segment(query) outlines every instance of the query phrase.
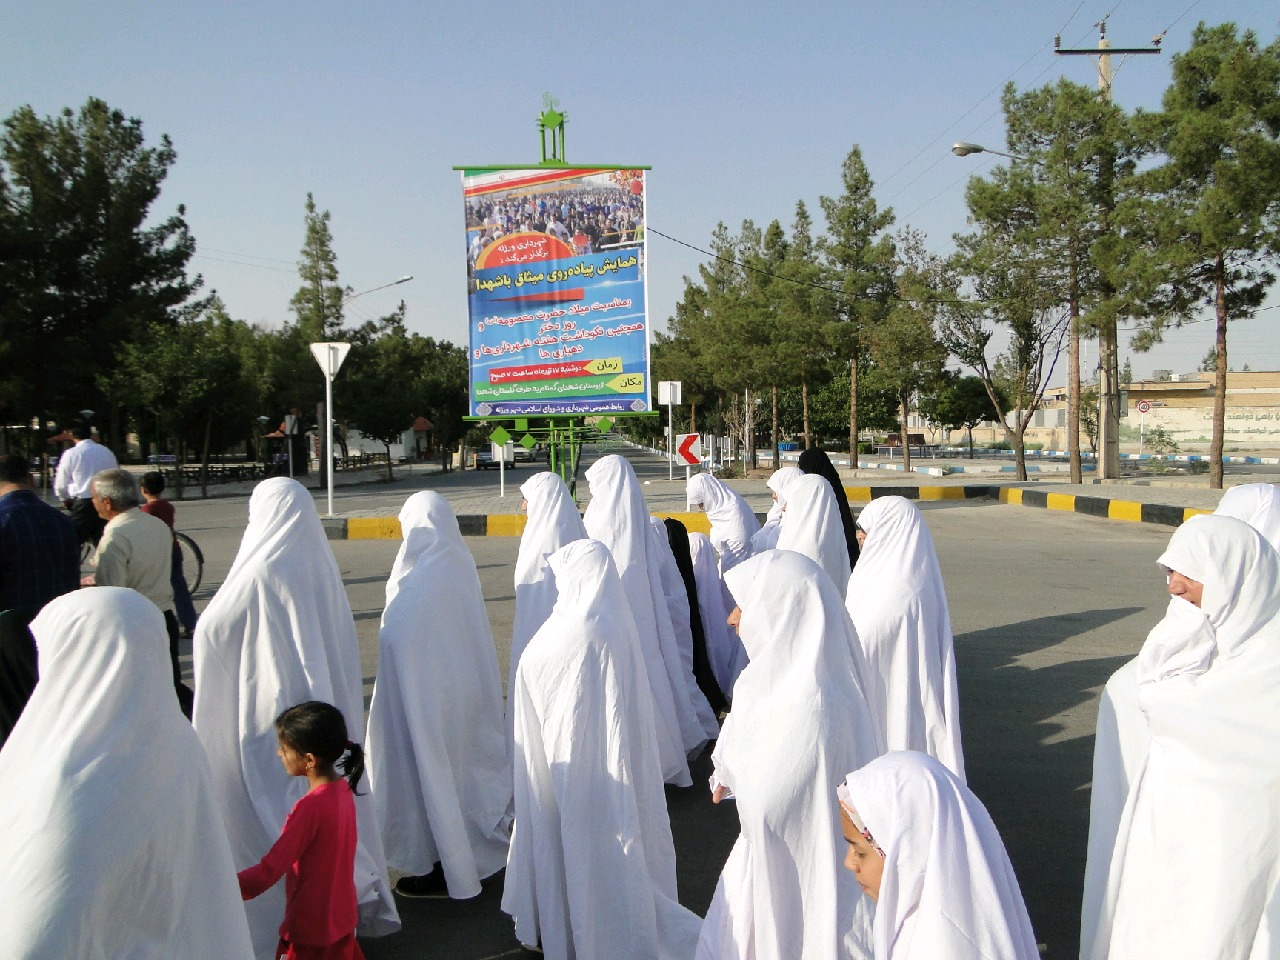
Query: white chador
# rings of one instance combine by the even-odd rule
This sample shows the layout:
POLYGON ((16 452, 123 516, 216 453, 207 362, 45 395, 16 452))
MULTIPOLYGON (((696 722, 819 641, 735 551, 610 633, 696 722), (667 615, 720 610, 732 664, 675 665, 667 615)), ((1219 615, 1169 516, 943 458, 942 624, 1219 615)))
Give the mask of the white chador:
POLYGON ((786 488, 786 505, 777 542, 777 548, 798 552, 815 561, 831 580, 841 598, 845 597, 849 581, 850 567, 848 549, 836 499, 828 481, 818 474, 805 474, 793 480, 786 488))
MULTIPOLYGON (((238 871, 257 863, 279 836, 284 820, 307 786, 304 778, 289 777, 279 761, 274 719, 286 708, 311 699, 329 702, 342 711, 349 731, 360 731, 363 717, 362 681, 355 625, 340 573, 308 491, 291 478, 275 478, 258 484, 250 498, 248 523, 231 570, 200 619, 193 645, 196 691, 192 723, 211 761, 217 803, 228 830, 233 860, 238 871)), ((382 935, 400 928, 391 892, 373 799, 367 794, 355 797, 359 834, 354 871, 362 935, 382 935)), ((245 904, 256 953, 267 958, 275 947, 284 910, 283 884, 245 904)))
POLYGON ((1182 596, 1172 596, 1165 616, 1148 636, 1121 689, 1131 691, 1136 708, 1115 711, 1113 734, 1101 731, 1094 750, 1122 754, 1100 767, 1114 776, 1106 789, 1114 797, 1121 776, 1129 785, 1119 813, 1093 805, 1085 889, 1081 956, 1089 960, 1172 957, 1188 960, 1258 960, 1280 956, 1280 751, 1280 557, 1253 528, 1229 516, 1196 516, 1176 531, 1158 564, 1204 585, 1199 607, 1182 596), (1109 851, 1095 834, 1113 838, 1109 851))
POLYGON ((501 684, 497 658, 474 561, 464 543, 451 507, 438 493, 424 490, 409 497, 399 515, 403 539, 386 588, 387 600, 381 623, 378 673, 370 708, 367 742, 370 784, 390 868, 412 875, 425 875, 440 862, 451 898, 464 899, 481 893, 480 881, 504 867, 508 847, 511 788, 510 765, 504 730, 501 684))
POLYGON ((553 472, 539 472, 521 485, 520 491, 527 504, 527 521, 521 537, 515 568, 515 607, 507 686, 507 729, 510 742, 514 679, 520 656, 528 642, 550 615, 556 599, 555 579, 546 558, 568 543, 588 536, 580 514, 562 479, 553 472))
POLYGON ((711 528, 710 540, 720 555, 722 574, 752 555, 752 539, 761 527, 754 513, 744 499, 711 473, 700 473, 692 476, 687 483, 686 498, 689 505, 700 505, 707 515, 711 528))
POLYGON ((515 826, 506 873, 502 909, 514 918, 518 939, 527 944, 540 942, 550 960, 689 960, 694 951, 701 921, 677 901, 674 850, 653 732, 654 719, 637 635, 609 551, 597 541, 579 539, 549 557, 560 593, 551 616, 529 643, 517 669, 515 692, 515 826))
POLYGON ((1224 494, 1216 510, 1215 515, 1233 517, 1244 521, 1260 533, 1274 549, 1280 550, 1280 488, 1268 483, 1253 483, 1234 486, 1224 494))
POLYGON ((686 754, 705 743, 706 738, 689 695, 691 684, 684 677, 684 668, 661 588, 658 558, 651 549, 649 515, 632 466, 621 456, 608 455, 595 462, 585 473, 592 495, 583 519, 589 536, 605 544, 613 558, 638 632, 653 703, 660 762, 666 782, 687 787, 691 782, 686 754))
POLYGON ((660 574, 659 580, 681 659, 682 671, 687 687, 686 695, 693 706, 705 742, 715 739, 720 731, 715 713, 699 687, 694 672, 694 654, 688 593, 674 556, 663 519, 650 518, 650 550, 657 559, 660 574))
POLYGON ((733 605, 719 572, 717 558, 708 536, 700 533, 689 533, 690 549, 698 592, 698 599, 712 672, 726 699, 732 700, 732 689, 738 677, 747 664, 747 656, 740 637, 726 622, 733 605))
POLYGON ((860 557, 849 581, 847 606, 871 670, 873 709, 880 711, 889 750, 916 750, 936 757, 963 780, 965 776, 959 719, 959 700, 949 607, 932 537, 917 507, 899 496, 874 499, 858 516, 858 527, 867 534, 860 557))
POLYGON ((8 786, 0 795, 0 954, 9 960, 96 958, 248 960, 253 952, 222 819, 214 803, 206 757, 174 697, 164 620, 155 605, 130 588, 99 587, 67 594, 49 603, 31 625, 38 649, 40 681, 0 755, 0 773, 8 786))
POLYGON ((870 956, 870 911, 852 874, 842 869, 843 845, 835 794, 848 770, 862 766, 883 752, 883 741, 864 695, 865 669, 853 630, 835 587, 810 558, 777 549, 753 558, 731 570, 726 579, 741 609, 740 631, 751 660, 735 685, 733 705, 714 753, 715 780, 735 797, 742 831, 721 874, 700 938, 698 960, 826 960, 870 956))
POLYGON ((916 752, 892 752, 849 774, 839 797, 884 854, 874 925, 874 960, 1038 960, 1039 954, 1020 888, 998 832, 983 804, 950 770, 929 756, 916 752))
POLYGON ((753 554, 776 548, 786 504, 786 492, 791 483, 803 475, 798 467, 782 467, 775 471, 766 482, 773 495, 773 503, 768 512, 765 522, 752 537, 751 546, 753 554))

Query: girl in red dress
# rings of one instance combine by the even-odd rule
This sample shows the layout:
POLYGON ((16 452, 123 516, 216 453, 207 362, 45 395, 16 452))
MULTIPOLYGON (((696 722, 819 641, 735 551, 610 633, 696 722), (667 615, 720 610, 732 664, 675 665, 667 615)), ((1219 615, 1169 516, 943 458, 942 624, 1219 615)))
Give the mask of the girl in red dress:
POLYGON ((275 721, 281 761, 289 775, 308 778, 309 790, 292 808, 278 840, 259 863, 238 873, 243 900, 253 899, 285 876, 286 906, 276 954, 277 960, 364 960, 355 936, 357 905, 353 874, 358 831, 353 793, 365 767, 362 747, 348 740, 344 716, 335 706, 319 701, 309 701, 286 709, 275 721))

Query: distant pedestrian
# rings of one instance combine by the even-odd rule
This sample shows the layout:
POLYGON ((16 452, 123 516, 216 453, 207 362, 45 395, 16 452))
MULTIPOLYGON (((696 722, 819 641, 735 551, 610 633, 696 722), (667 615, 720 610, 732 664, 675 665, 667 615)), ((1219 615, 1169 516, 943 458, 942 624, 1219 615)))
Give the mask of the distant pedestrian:
MULTIPOLYGON (((186 639, 190 639, 196 625, 197 615, 185 577, 183 555, 177 540, 174 535, 170 581, 174 598, 175 613, 186 639)), ((144 502, 139 508, 145 513, 163 520, 173 533, 175 529, 176 512, 172 502, 161 496, 166 484, 163 474, 157 471, 151 471, 143 474, 140 480, 140 487, 144 502)))
POLYGON ((766 482, 771 492, 773 503, 768 512, 765 522, 752 538, 752 550, 753 554, 776 548, 782 521, 786 507, 787 488, 803 474, 797 467, 786 466, 775 470, 766 482))
POLYGON ((79 542, 74 524, 61 512, 41 500, 34 491, 27 461, 19 455, 0 456, 0 746, 4 743, 36 684, 37 674, 36 649, 27 624, 50 601, 79 587, 79 542))
POLYGON ((91 481, 96 474, 105 470, 118 468, 119 464, 114 454, 93 439, 91 427, 87 423, 81 422, 74 425, 71 432, 77 441, 75 446, 67 450, 59 457, 54 482, 54 493, 71 515, 82 543, 88 542, 97 545, 105 526, 92 503, 91 481))
MULTIPOLYGON (((820 475, 831 485, 844 534, 850 567, 855 567, 858 561, 859 549, 854 520, 849 504, 846 490, 838 472, 827 453, 819 448, 812 448, 802 452, 798 460, 798 466, 803 473, 820 475)), ((850 459, 856 466, 857 456, 855 451, 850 459)))
POLYGON ((720 556, 720 568, 722 575, 734 566, 752 555, 752 539, 761 527, 754 513, 742 497, 729 488, 725 483, 710 473, 693 474, 687 483, 686 499, 689 506, 705 511, 711 526, 710 539, 720 556))
POLYGON ((357 818, 353 797, 364 770, 364 755, 360 745, 349 740, 342 712, 328 703, 310 700, 287 709, 276 718, 277 754, 288 776, 306 778, 307 792, 294 804, 275 843, 261 861, 237 874, 243 899, 254 899, 285 877, 285 912, 274 957, 283 960, 364 960, 355 935, 358 913, 353 874, 357 845, 357 818))
POLYGON ((842 599, 847 595, 850 567, 836 500, 827 482, 821 476, 801 474, 786 487, 787 508, 782 517, 775 548, 800 553, 817 563, 832 582, 842 599))

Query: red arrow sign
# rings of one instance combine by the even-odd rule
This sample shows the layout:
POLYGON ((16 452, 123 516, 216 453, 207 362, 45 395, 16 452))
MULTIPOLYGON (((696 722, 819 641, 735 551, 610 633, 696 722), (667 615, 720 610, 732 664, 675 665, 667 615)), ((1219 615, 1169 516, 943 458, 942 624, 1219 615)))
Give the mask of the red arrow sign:
POLYGON ((677 450, 677 457, 679 461, 692 465, 697 465, 701 463, 700 434, 694 433, 678 437, 677 450))

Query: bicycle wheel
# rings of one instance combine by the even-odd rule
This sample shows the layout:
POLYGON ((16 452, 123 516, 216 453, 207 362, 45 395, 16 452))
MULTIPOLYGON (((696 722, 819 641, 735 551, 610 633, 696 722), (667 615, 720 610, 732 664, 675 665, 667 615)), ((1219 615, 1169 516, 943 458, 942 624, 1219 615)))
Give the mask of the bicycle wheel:
POLYGON ((175 532, 175 538, 181 552, 183 561, 183 573, 190 593, 194 595, 198 589, 202 580, 204 563, 204 558, 202 552, 194 540, 189 536, 181 532, 175 532))

